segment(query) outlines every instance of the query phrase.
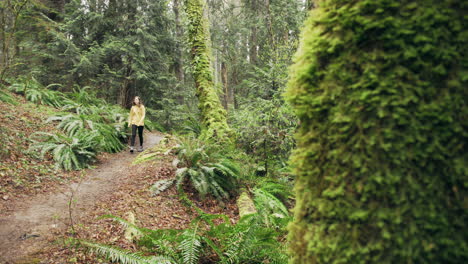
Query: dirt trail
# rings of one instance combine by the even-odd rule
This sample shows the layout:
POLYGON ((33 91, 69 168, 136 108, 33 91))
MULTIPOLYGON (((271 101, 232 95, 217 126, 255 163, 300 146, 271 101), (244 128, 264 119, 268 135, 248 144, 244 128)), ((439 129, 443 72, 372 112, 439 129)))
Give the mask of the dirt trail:
MULTIPOLYGON (((16 211, 11 215, 6 217, 0 216, 0 263, 30 263, 30 261, 24 260, 25 257, 40 251, 49 241, 56 234, 62 233, 70 227, 69 208, 69 203, 73 192, 73 219, 77 219, 81 215, 85 215, 94 204, 117 188, 117 183, 121 183, 128 173, 128 169, 132 160, 137 154, 132 155, 125 151, 114 155, 94 169, 87 170, 85 177, 80 183, 75 183, 71 184, 67 187, 65 192, 52 193, 39 195, 30 200, 18 205, 16 211)), ((146 147, 150 147, 158 143, 162 137, 154 134, 145 134, 146 147)))

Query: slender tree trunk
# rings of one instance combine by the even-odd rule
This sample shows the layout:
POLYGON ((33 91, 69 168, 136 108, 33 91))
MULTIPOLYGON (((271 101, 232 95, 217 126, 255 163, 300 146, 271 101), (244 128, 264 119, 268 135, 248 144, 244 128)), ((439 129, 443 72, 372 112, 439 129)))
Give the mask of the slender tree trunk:
MULTIPOLYGON (((251 28, 251 32, 249 40, 249 55, 250 63, 254 65, 257 63, 258 52, 257 47, 257 27, 256 23, 253 23, 251 28)), ((254 19, 256 19, 258 13, 258 9, 257 0, 251 0, 250 3, 250 8, 253 15, 254 19)))
POLYGON ((183 32, 182 26, 180 20, 180 13, 179 0, 173 0, 173 10, 175 17, 175 26, 176 26, 175 30, 176 38, 175 55, 173 69, 174 67, 174 72, 178 82, 177 87, 177 100, 179 104, 183 104, 184 100, 182 93, 183 93, 182 89, 185 81, 182 58, 182 48, 180 44, 182 41, 182 36, 183 32))
POLYGON ((6 73, 9 69, 11 62, 14 58, 14 54, 10 54, 10 46, 14 43, 14 39, 19 18, 22 11, 26 6, 29 2, 29 0, 24 0, 14 7, 12 6, 10 0, 2 4, 2 21, 3 25, 2 36, 2 59, 0 71, 0 81, 3 81, 6 73), (7 8, 11 10, 12 20, 11 29, 7 31, 8 27, 7 8))
POLYGON ((316 7, 316 5, 315 0, 307 0, 306 3, 306 7, 309 11, 310 10, 316 7))
MULTIPOLYGON (((1 42, 2 48, 1 46, 0 67, 0 73, 2 73, 5 66, 4 62, 5 60, 6 52, 5 54, 6 38, 6 8, 5 3, 1 3, 1 19, 0 17, 1 25, 1 32, 0 34, 1 38, 1 42)), ((0 79, 1 81, 1 77, 0 79)))
POLYGON ((205 10, 206 4, 205 0, 185 0, 185 7, 190 25, 188 29, 189 42, 191 47, 192 61, 192 69, 197 91, 196 93, 199 100, 199 108, 201 113, 203 128, 201 139, 209 139, 220 142, 232 143, 232 134, 227 124, 226 111, 222 106, 218 95, 214 87, 213 72, 210 59, 211 55, 209 25, 205 15, 205 10))
POLYGON ((223 105, 226 110, 230 109, 229 108, 229 94, 228 77, 227 66, 225 62, 223 61, 221 64, 221 75, 224 92, 224 96, 223 105))
POLYGON ((268 30, 270 41, 270 45, 274 48, 276 47, 275 42, 273 31, 272 19, 271 15, 270 2, 272 0, 266 0, 267 19, 268 29, 268 30))
POLYGON ((130 106, 131 102, 131 97, 130 99, 131 93, 131 78, 130 78, 133 72, 132 67, 131 69, 132 59, 130 58, 127 63, 128 63, 126 67, 125 77, 122 83, 122 84, 119 95, 119 102, 121 106, 125 108, 129 106, 130 106))

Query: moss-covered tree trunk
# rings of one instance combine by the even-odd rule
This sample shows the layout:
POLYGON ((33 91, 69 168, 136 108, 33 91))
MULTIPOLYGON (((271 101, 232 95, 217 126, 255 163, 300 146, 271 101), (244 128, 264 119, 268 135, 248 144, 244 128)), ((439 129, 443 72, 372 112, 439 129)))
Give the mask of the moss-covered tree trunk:
POLYGON ((211 55, 210 42, 209 25, 207 20, 204 15, 204 12, 206 4, 205 0, 185 0, 185 8, 189 21, 188 33, 192 56, 192 68, 197 90, 197 96, 199 100, 199 108, 201 112, 203 128, 201 138, 224 142, 232 141, 230 131, 227 122, 225 109, 222 106, 214 85, 213 78, 213 73, 210 61, 211 55))
POLYGON ((468 17, 468 1, 434 0, 415 1, 403 0, 359 0, 355 1, 329 0, 318 1, 318 8, 311 11, 310 17, 306 23, 286 96, 295 109, 301 122, 297 135, 298 148, 292 158, 297 178, 295 190, 297 198, 294 221, 289 228, 291 263, 468 263, 468 17))

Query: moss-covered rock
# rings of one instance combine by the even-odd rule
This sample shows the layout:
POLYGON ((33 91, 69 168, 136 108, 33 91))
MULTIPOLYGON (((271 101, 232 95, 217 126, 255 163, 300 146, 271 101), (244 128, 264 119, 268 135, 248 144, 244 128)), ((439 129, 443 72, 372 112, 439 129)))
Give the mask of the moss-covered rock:
POLYGON ((204 15, 204 11, 206 3, 205 0, 185 0, 185 9, 190 23, 188 30, 189 42, 191 46, 192 60, 192 70, 196 85, 197 90, 196 94, 199 100, 199 107, 202 117, 203 129, 201 138, 207 140, 214 140, 220 142, 232 142, 232 133, 229 128, 227 123, 226 112, 222 106, 214 85, 210 57, 211 59, 209 24, 204 15))
POLYGON ((286 97, 294 107, 301 123, 297 136, 298 147, 292 159, 297 179, 295 190, 297 198, 294 221, 288 228, 292 263, 468 263, 468 209, 464 203, 468 196, 468 10, 468 1, 436 0, 415 1, 403 0, 361 0, 355 1, 327 0, 317 1, 319 7, 312 11, 303 31, 302 43, 296 57, 286 97))
POLYGON ((253 201, 250 196, 246 190, 243 190, 237 200, 237 204, 239 211, 239 217, 241 218, 245 216, 257 213, 257 211, 253 201))

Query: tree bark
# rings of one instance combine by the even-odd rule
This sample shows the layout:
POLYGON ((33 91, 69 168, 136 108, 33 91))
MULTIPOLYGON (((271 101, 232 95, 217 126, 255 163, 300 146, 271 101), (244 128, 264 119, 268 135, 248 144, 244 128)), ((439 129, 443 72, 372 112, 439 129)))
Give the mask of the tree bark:
POLYGON ((182 90, 185 79, 183 67, 182 54, 182 49, 181 45, 183 32, 182 26, 180 20, 180 11, 179 0, 173 0, 173 10, 175 18, 175 27, 176 43, 175 47, 174 66, 173 64, 174 72, 178 82, 177 87, 177 100, 179 104, 183 104, 184 100, 182 93, 184 92, 182 90))
POLYGON ((467 247, 468 216, 467 153, 468 104, 466 104, 468 81, 465 77, 468 70, 468 41, 466 28, 452 26, 466 23, 467 5, 457 5, 458 1, 431 1, 429 5, 415 2, 376 0, 371 2, 373 10, 383 10, 378 15, 368 16, 369 6, 338 0, 318 1, 319 6, 311 10, 302 32, 301 43, 290 71, 290 79, 285 96, 300 120, 296 135, 297 148, 291 158, 291 165, 295 179, 295 199, 294 220, 288 224, 290 264, 383 263, 466 263, 468 258, 467 247), (388 21, 392 21, 372 33, 354 28, 362 21, 366 21, 366 25, 381 25, 388 21), (419 36, 433 36, 434 32, 443 32, 441 37, 426 37, 424 41, 408 40, 407 32, 414 32, 419 36), (395 57, 395 51, 412 51, 410 60, 402 53, 395 57), (450 56, 440 56, 440 50, 450 51, 450 56), (434 12, 429 17, 419 15, 434 12), (365 46, 360 40, 365 39, 365 46), (392 9, 387 8, 390 2, 392 9))
POLYGON ((223 61, 221 64, 221 73, 222 83, 224 91, 224 96, 223 105, 226 110, 228 110, 230 102, 229 101, 229 94, 228 77, 227 66, 225 62, 223 61))
MULTIPOLYGON (((251 28, 251 32, 249 40, 249 56, 250 62, 252 65, 256 65, 257 61, 258 54, 257 45, 258 47, 257 32, 257 27, 256 23, 253 23, 251 28)), ((258 13, 258 9, 257 0, 251 0, 250 3, 250 8, 254 19, 256 18, 258 13)))
POLYGON ((130 58, 127 63, 126 69, 125 76, 124 80, 123 80, 119 95, 119 102, 122 107, 127 108, 131 105, 131 93, 132 95, 131 86, 131 76, 133 72, 132 67, 131 69, 132 59, 130 58))
POLYGON ((309 10, 310 10, 316 7, 316 5, 315 0, 307 0, 306 4, 306 8, 309 10))
POLYGON ((213 71, 211 65, 211 56, 210 41, 209 24, 204 14, 206 4, 205 0, 185 0, 185 7, 190 25, 188 29, 189 42, 191 47, 192 61, 192 68, 196 89, 196 94, 199 100, 199 107, 201 114, 203 129, 201 136, 202 139, 229 143, 233 143, 232 133, 227 124, 226 111, 222 106, 218 95, 215 89, 213 77, 213 71))
POLYGON ((29 2, 29 0, 25 0, 19 3, 15 8, 12 6, 10 0, 2 4, 2 28, 3 26, 2 35, 2 58, 0 72, 0 81, 2 81, 5 77, 6 72, 9 70, 11 62, 14 57, 14 53, 10 55, 10 48, 12 44, 15 40, 15 35, 18 22, 21 13, 26 6, 29 2), (11 9, 12 20, 10 25, 11 29, 7 33, 8 25, 8 15, 6 11, 7 9, 11 9))

